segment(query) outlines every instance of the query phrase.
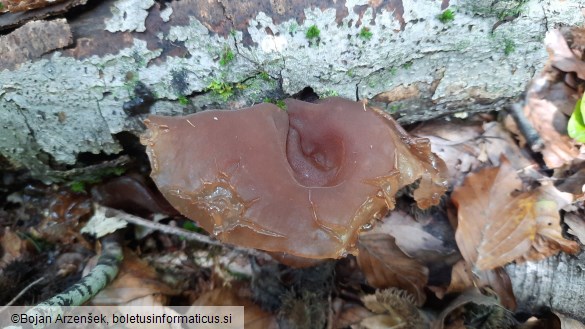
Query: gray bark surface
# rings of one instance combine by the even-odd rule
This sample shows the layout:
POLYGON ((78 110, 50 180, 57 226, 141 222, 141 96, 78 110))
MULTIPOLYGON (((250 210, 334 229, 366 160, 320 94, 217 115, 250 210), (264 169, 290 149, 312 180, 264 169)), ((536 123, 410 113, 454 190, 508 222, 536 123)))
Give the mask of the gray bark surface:
POLYGON ((519 310, 532 314, 547 308, 564 314, 585 323, 585 253, 573 256, 562 253, 556 256, 548 258, 539 262, 529 262, 521 264, 512 264, 505 267, 511 280, 515 295, 519 303, 519 310))
MULTIPOLYGON (((508 100, 520 94, 531 77, 541 68, 548 56, 541 42, 547 30, 560 24, 573 25, 583 23, 580 1, 453 1, 433 2, 408 0, 311 2, 287 0, 217 1, 186 0, 166 3, 164 8, 153 0, 110 0, 89 3, 86 10, 75 8, 82 14, 72 15, 68 22, 73 38, 68 46, 58 43, 40 56, 4 56, 0 62, 0 152, 13 167, 30 169, 33 175, 46 181, 62 178, 58 170, 73 166, 81 154, 116 154, 122 150, 115 134, 126 131, 139 132, 144 114, 132 115, 122 110, 123 104, 134 98, 133 87, 139 81, 151 89, 157 100, 150 112, 160 114, 183 114, 207 108, 240 108, 268 99, 277 100, 311 86, 319 96, 337 95, 353 99, 371 99, 404 122, 424 120, 449 113, 498 109, 508 100), (452 21, 442 22, 438 17, 447 6, 456 13, 452 21), (318 36, 307 38, 307 31, 314 26, 320 31, 318 36)), ((47 38, 68 39, 61 34, 47 35, 23 32, 16 40, 26 40, 36 52, 47 38)), ((23 19, 21 14, 3 13, 0 17, 0 27, 14 27, 15 22, 23 19)))

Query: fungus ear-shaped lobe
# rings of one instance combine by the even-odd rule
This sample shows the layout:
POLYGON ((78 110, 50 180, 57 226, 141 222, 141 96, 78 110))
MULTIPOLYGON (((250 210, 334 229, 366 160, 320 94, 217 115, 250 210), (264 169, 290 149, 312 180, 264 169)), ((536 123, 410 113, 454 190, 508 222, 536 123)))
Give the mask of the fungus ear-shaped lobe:
POLYGON ((142 138, 147 150, 153 169, 151 176, 163 194, 175 208, 224 242, 308 258, 336 258, 355 250, 355 242, 360 228, 393 207, 394 193, 403 186, 430 172, 435 180, 434 158, 431 153, 426 160, 421 154, 413 155, 413 145, 418 146, 390 119, 363 104, 333 97, 316 105, 288 99, 286 113, 270 103, 234 111, 207 111, 183 117, 150 116, 145 122, 149 130, 142 138), (406 164, 412 166, 403 177, 398 170, 406 164), (402 140, 409 141, 412 145, 405 145, 402 140))

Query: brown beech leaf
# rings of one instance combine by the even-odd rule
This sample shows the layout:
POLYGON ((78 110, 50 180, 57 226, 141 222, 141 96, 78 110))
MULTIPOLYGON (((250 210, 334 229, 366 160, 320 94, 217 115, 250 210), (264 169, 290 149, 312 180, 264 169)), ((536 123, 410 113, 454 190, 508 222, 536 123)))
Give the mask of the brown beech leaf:
POLYGON ((463 260, 461 260, 452 267, 451 282, 445 293, 462 292, 474 287, 480 288, 489 287, 496 293, 503 306, 511 310, 515 310, 516 306, 516 302, 512 287, 511 282, 504 268, 500 268, 484 271, 477 270, 473 272, 468 263, 463 260))
POLYGON ((231 287, 225 286, 203 293, 193 304, 193 306, 244 306, 244 327, 247 329, 278 329, 278 324, 274 315, 263 310, 249 298, 250 292, 249 287, 240 282, 234 282, 231 287))
POLYGON ((566 213, 564 220, 569 227, 568 233, 577 237, 581 243, 581 244, 585 244, 585 219, 584 219, 573 213, 566 213))
POLYGON ((551 57, 553 66, 565 72, 575 72, 579 78, 585 80, 585 63, 575 56, 567 44, 562 34, 559 30, 551 30, 546 34, 545 43, 551 57))
POLYGON ((550 185, 542 186, 536 189, 514 195, 513 193, 521 188, 522 183, 509 162, 503 158, 499 168, 487 168, 467 177, 463 185, 453 190, 452 199, 458 209, 458 225, 456 233, 456 241, 464 259, 482 271, 500 267, 512 261, 540 260, 555 254, 561 250, 572 254, 580 250, 577 243, 563 238, 561 232, 559 210, 573 200, 570 194, 560 192, 550 185))
MULTIPOLYGON (((467 321, 473 320, 473 317, 477 317, 478 315, 471 312, 466 312, 464 307, 470 304, 474 304, 479 306, 485 310, 483 316, 490 315, 496 308, 499 316, 495 318, 503 328, 513 327, 511 326, 504 326, 504 324, 510 324, 514 321, 513 318, 512 313, 503 308, 494 296, 487 296, 481 293, 479 289, 473 288, 466 291, 453 300, 449 304, 439 315, 432 325, 431 329, 440 329, 453 328, 451 325, 447 326, 445 323, 446 318, 456 315, 460 315, 457 317, 465 317, 467 321), (488 311, 490 307, 492 310, 488 311)), ((467 328, 466 326, 459 327, 459 321, 455 321, 457 325, 454 328, 467 328)))
POLYGON ((369 284, 380 289, 392 287, 396 287, 407 291, 414 296, 418 306, 423 305, 426 297, 423 289, 427 283, 428 279, 428 269, 415 260, 404 254, 396 244, 394 237, 386 234, 367 234, 359 237, 358 243, 359 253, 357 257, 357 261, 365 276, 369 284))
POLYGON ((553 313, 559 318, 561 326, 559 327, 562 329, 585 329, 585 324, 582 323, 574 319, 560 313, 556 312, 553 313))

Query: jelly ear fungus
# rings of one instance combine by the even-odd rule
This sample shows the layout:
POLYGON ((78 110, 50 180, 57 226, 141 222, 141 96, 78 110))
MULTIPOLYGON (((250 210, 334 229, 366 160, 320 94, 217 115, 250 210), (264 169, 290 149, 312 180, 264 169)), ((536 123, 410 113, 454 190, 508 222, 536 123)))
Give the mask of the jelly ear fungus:
POLYGON ((349 253, 355 253, 358 234, 394 208, 396 191, 420 179, 420 183, 414 194, 419 207, 425 208, 438 203, 446 187, 443 162, 431 152, 428 139, 412 138, 385 112, 362 103, 335 97, 322 100, 315 104, 292 99, 286 100, 286 111, 266 103, 239 110, 211 110, 181 117, 150 116, 145 122, 148 129, 141 139, 147 150, 152 167, 151 176, 162 193, 176 209, 222 241, 228 243, 293 256, 288 259, 310 259, 339 258, 349 253))

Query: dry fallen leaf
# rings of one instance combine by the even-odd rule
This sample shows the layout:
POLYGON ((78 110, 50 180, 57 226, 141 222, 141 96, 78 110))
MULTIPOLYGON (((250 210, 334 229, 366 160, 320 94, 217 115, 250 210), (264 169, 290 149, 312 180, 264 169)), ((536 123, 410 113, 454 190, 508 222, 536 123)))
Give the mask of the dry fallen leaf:
POLYGON ((0 269, 4 268, 8 264, 13 261, 19 259, 26 250, 27 241, 23 240, 15 233, 11 231, 9 227, 5 227, 3 234, 0 238, 0 249, 3 253, 2 257, 0 260, 0 269))
MULTIPOLYGON (((476 328, 473 322, 475 317, 484 325, 488 323, 492 323, 494 328, 511 328, 514 321, 513 314, 502 307, 495 297, 483 295, 476 287, 465 292, 452 301, 439 315, 432 325, 432 329, 463 328, 476 328), (461 326, 461 318, 464 318, 468 326, 461 326), (448 319, 454 322, 447 325, 444 323, 448 319), (467 307, 474 307, 476 312, 470 311, 467 307), (482 311, 477 311, 478 308, 482 311)), ((481 328, 489 328, 492 326, 481 326, 481 328)))
POLYGON ((561 250, 570 253, 576 253, 580 248, 576 242, 564 239, 561 233, 559 210, 573 200, 570 194, 560 192, 550 185, 545 185, 533 190, 514 195, 516 191, 521 189, 522 184, 516 172, 507 160, 503 159, 499 168, 487 168, 467 177, 463 185, 453 190, 452 199, 458 209, 458 225, 456 233, 456 240, 463 258, 481 270, 495 269, 513 261, 540 260, 555 254, 561 250))
POLYGON ((369 284, 377 288, 382 289, 392 287, 397 287, 407 291, 414 296, 418 306, 423 305, 426 297, 424 289, 428 279, 428 269, 415 260, 403 253, 397 245, 394 238, 387 234, 366 234, 359 237, 358 245, 359 253, 357 257, 357 261, 369 284))
POLYGON ((585 220, 577 215, 573 213, 567 213, 565 216, 564 221, 569 227, 568 233, 577 237, 581 243, 581 244, 585 244, 585 220))
POLYGON ((493 270, 481 271, 477 270, 473 272, 468 263, 461 259, 458 263, 453 266, 450 285, 447 289, 446 293, 463 292, 473 287, 482 288, 489 287, 498 297, 503 306, 511 310, 516 309, 516 302, 511 282, 504 268, 498 268, 493 270))
MULTIPOLYGON (((543 70, 532 82, 528 88, 524 113, 529 122, 533 125, 543 142, 544 146, 542 153, 545 164, 550 168, 558 168, 578 157, 582 159, 583 155, 576 144, 567 134, 568 115, 571 114, 577 100, 580 96, 579 87, 575 80, 574 74, 582 80, 585 79, 585 62, 576 57, 560 31, 552 30, 547 33, 545 40, 550 59, 543 70)), ((573 31, 564 31, 574 35, 573 31)), ((572 47, 578 47, 577 43, 572 47)), ((574 41, 579 38, 573 38, 574 41)))
POLYGON ((552 65, 562 71, 567 72, 575 72, 579 78, 585 80, 585 63, 575 56, 567 44, 563 35, 559 30, 551 30, 546 35, 545 40, 544 40, 552 60, 552 65))
POLYGON ((278 325, 275 316, 269 313, 264 311, 249 298, 250 293, 248 288, 239 282, 235 282, 230 286, 226 286, 209 291, 201 295, 193 304, 193 306, 244 306, 244 325, 245 329, 277 329, 278 325))
POLYGON ((554 313, 559 319, 561 324, 560 328, 563 329, 585 329, 585 324, 582 323, 576 320, 562 314, 558 312, 554 312, 554 313))
MULTIPOLYGON (((155 269, 146 262, 142 260, 135 254, 129 250, 125 250, 124 255, 124 260, 121 265, 120 270, 114 281, 92 299, 93 305, 128 305, 131 301, 133 305, 163 305, 166 297, 172 295, 176 295, 177 292, 169 287, 160 279, 158 274, 155 269)), ((87 271, 88 267, 84 270, 87 271)))

